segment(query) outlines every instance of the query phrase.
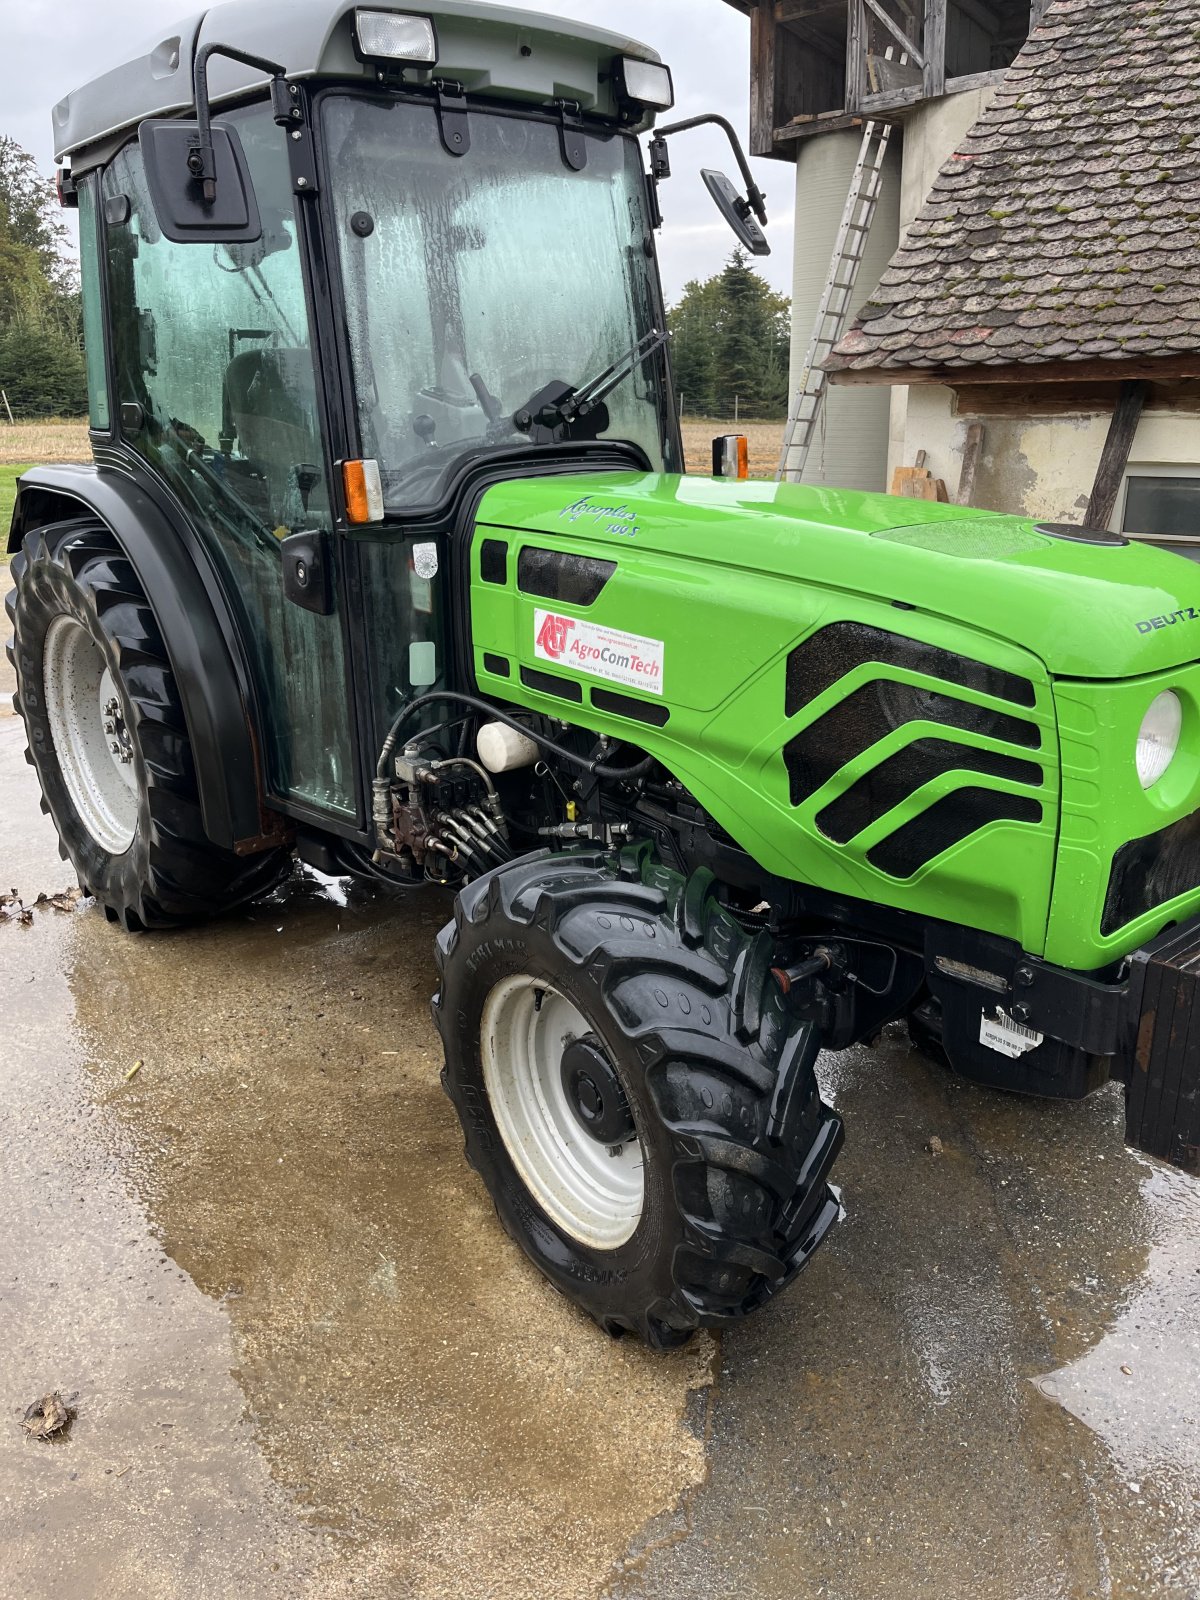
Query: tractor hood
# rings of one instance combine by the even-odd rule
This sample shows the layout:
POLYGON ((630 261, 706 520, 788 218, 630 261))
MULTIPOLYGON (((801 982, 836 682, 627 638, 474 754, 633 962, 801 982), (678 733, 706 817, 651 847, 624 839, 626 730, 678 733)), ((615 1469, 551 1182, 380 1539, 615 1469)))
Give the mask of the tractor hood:
POLYGON ((611 547, 613 559, 630 550, 795 580, 806 585, 870 596, 959 622, 1032 652, 1054 676, 1099 680, 1137 677, 1200 660, 1200 566, 1169 552, 1061 526, 1050 531, 1030 520, 933 503, 833 489, 650 474, 615 473, 515 481, 492 488, 481 502, 478 523, 611 547))

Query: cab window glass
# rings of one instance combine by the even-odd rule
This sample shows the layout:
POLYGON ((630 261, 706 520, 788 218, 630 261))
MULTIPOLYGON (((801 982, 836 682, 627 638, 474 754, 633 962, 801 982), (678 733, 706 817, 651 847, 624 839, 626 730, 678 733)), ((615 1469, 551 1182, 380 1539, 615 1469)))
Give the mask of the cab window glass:
POLYGON ((96 208, 96 179, 90 176, 81 182, 78 191, 81 294, 90 426, 97 431, 108 431, 110 424, 110 411, 106 371, 96 208))
MULTIPOLYGON (((559 131, 551 122, 473 110, 470 153, 461 159, 446 152, 433 106, 332 95, 323 104, 329 195, 336 220, 364 453, 379 459, 387 507, 402 512, 438 502, 463 460, 490 450, 529 443, 512 419, 550 383, 581 386, 627 358, 655 333, 658 316, 639 146, 632 137, 588 131, 586 167, 574 172, 562 160, 559 131), (404 182, 380 182, 380 173, 400 164, 404 182)), ((663 423, 666 407, 665 357, 656 350, 639 361, 606 398, 596 436, 638 444, 656 470, 674 465, 663 423)))
POLYGON ((140 427, 122 426, 127 438, 180 496, 205 536, 228 589, 244 610, 245 636, 252 645, 270 779, 276 792, 349 814, 356 809, 340 620, 301 609, 283 599, 279 540, 294 531, 330 527, 330 504, 320 431, 310 332, 284 135, 261 105, 222 117, 237 127, 249 162, 264 226, 260 240, 240 245, 169 242, 158 229, 137 144, 127 146, 104 175, 104 195, 128 200, 128 220, 107 227, 107 252, 116 378, 120 403, 140 407, 140 427))

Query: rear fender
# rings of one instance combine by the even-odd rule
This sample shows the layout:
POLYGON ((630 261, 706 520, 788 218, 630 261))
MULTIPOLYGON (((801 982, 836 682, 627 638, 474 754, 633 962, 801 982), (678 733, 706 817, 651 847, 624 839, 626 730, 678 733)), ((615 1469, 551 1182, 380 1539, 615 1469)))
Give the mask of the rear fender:
POLYGON ((7 548, 13 554, 26 536, 38 528, 90 513, 106 525, 134 568, 158 622, 178 686, 193 750, 205 832, 215 844, 245 855, 281 842, 279 819, 266 810, 257 753, 258 743, 244 673, 232 647, 239 635, 212 575, 203 573, 178 523, 130 477, 90 465, 35 467, 21 476, 7 548))

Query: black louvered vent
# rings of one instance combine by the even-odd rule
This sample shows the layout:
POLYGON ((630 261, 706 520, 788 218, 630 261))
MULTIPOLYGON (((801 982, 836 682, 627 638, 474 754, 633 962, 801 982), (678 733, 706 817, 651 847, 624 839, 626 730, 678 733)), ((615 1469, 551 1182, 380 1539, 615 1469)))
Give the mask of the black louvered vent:
POLYGON ((971 787, 967 787, 945 796, 870 850, 867 859, 880 870, 898 879, 910 878, 929 862, 988 824, 1003 820, 1034 824, 1042 822, 1043 808, 1039 802, 1022 796, 971 787))
POLYGON ((591 703, 598 709, 658 727, 666 726, 671 713, 666 706, 641 700, 616 692, 597 688, 590 690, 591 703))
POLYGON ((480 546, 480 574, 482 581, 490 584, 505 585, 507 581, 507 568, 508 546, 505 541, 493 539, 485 539, 480 546))
POLYGON ((884 678, 862 686, 787 743, 782 751, 789 776, 792 805, 799 805, 850 762, 898 727, 920 719, 1032 749, 1040 747, 1041 735, 1037 724, 939 693, 884 678))
POLYGON ((1031 680, 907 637, 859 623, 837 622, 818 631, 793 651, 787 661, 785 710, 791 718, 841 678, 864 663, 876 662, 883 667, 899 667, 1029 708, 1036 704, 1036 690, 1031 680))
POLYGON ((1010 782, 1036 787, 1044 781, 1043 769, 1034 763, 949 740, 927 738, 918 740, 881 762, 819 813, 816 820, 824 834, 844 844, 931 780, 953 770, 982 773, 1010 782))
POLYGON ((1153 835, 1127 843, 1115 854, 1101 924, 1101 933, 1107 937, 1141 916, 1177 897, 1200 889, 1200 811, 1153 835))
POLYGON ((518 588, 524 593, 582 607, 593 605, 616 570, 616 562, 530 546, 521 549, 518 561, 518 588))
POLYGON ((582 687, 577 683, 552 674, 522 666, 520 670, 520 679, 523 685, 537 692, 576 703, 582 703, 582 687))

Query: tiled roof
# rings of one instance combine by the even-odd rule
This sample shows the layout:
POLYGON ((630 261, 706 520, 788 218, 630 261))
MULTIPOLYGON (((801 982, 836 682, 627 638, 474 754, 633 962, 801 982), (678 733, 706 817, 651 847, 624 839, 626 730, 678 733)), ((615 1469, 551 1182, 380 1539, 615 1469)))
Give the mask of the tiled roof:
POLYGON ((825 366, 832 372, 920 368, 984 368, 1021 364, 1160 358, 1200 352, 1200 0, 1056 0, 1002 82, 993 103, 944 167, 873 296, 825 366))

